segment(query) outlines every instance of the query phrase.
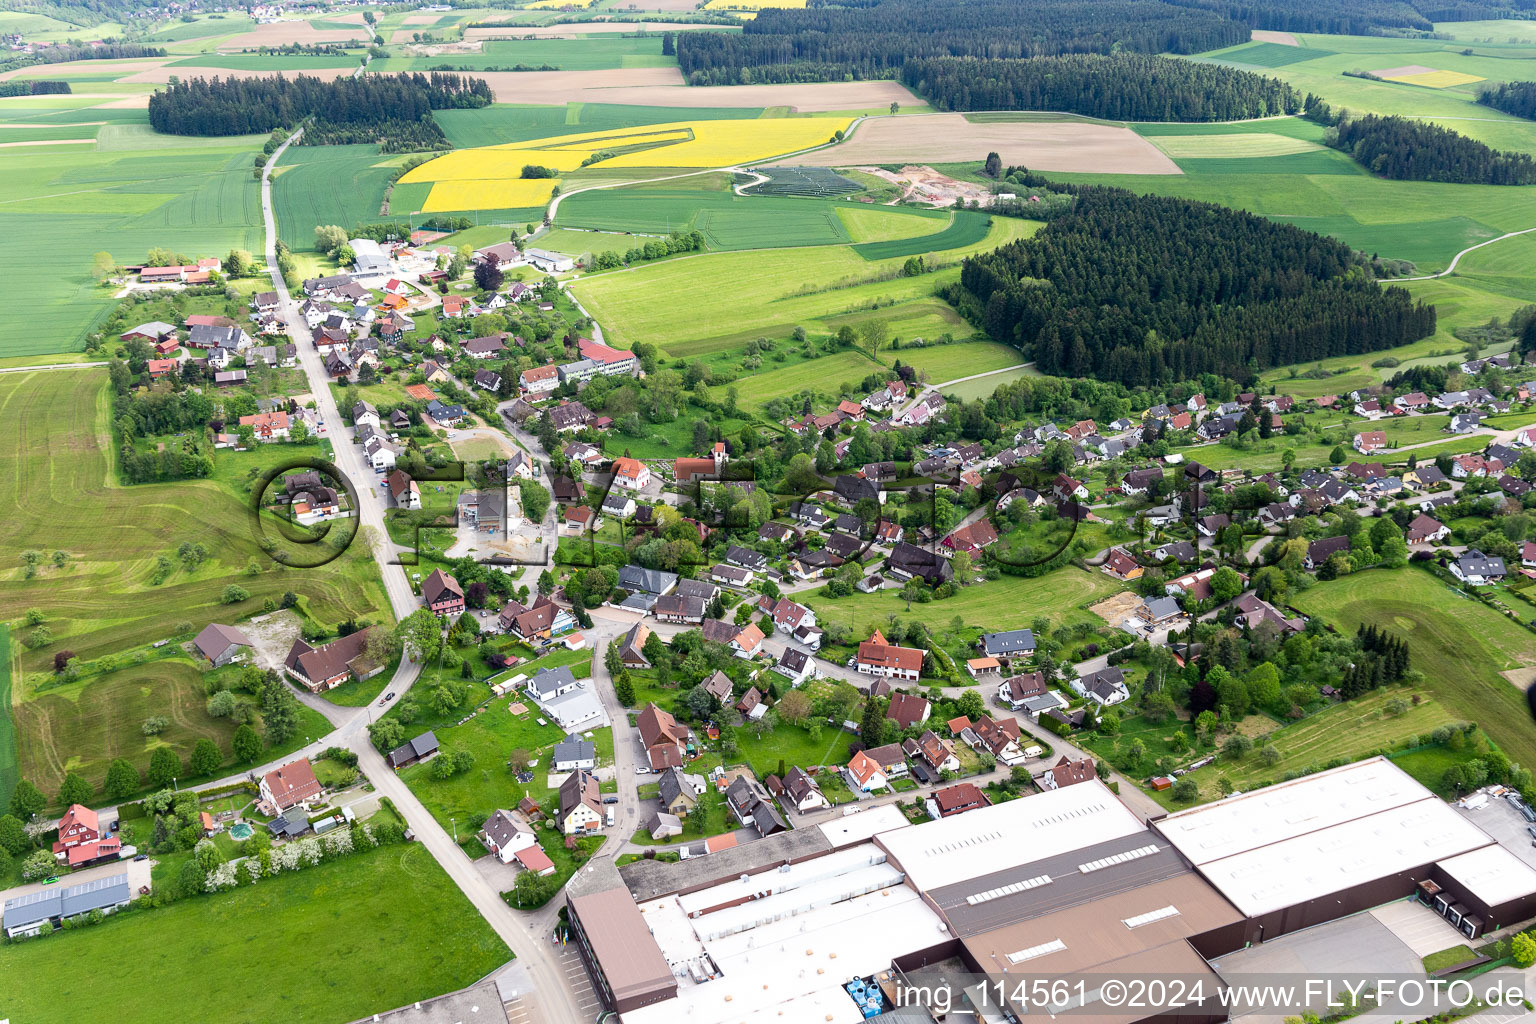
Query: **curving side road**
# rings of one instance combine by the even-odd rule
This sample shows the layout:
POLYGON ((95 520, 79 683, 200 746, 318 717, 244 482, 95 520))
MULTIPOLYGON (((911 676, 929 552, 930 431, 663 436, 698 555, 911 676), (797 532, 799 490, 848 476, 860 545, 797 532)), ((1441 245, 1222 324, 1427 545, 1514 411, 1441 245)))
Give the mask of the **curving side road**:
POLYGON ((1536 227, 1510 232, 1497 237, 1468 247, 1455 254, 1447 267, 1440 272, 1434 274, 1392 279, 1387 282, 1432 280, 1450 275, 1454 273, 1459 262, 1462 257, 1473 251, 1509 238, 1536 232, 1536 227))
MULTIPOLYGON (((360 766, 380 794, 390 798, 418 839, 508 946, 515 951, 535 986, 540 1016, 549 1024, 584 1024, 574 997, 547 938, 552 911, 524 917, 512 909, 479 873, 467 856, 375 750, 366 733, 371 709, 336 708, 316 696, 305 703, 322 711, 337 729, 311 746, 315 749, 342 744, 358 754, 360 766)), ((358 448, 342 435, 342 422, 321 357, 277 266, 277 234, 271 196, 271 169, 303 129, 298 130, 276 150, 264 168, 261 192, 266 239, 265 254, 282 316, 288 324, 320 415, 330 427, 337 468, 357 483, 360 526, 372 526, 379 537, 376 553, 390 603, 398 619, 410 614, 419 606, 402 566, 384 560, 394 549, 384 528, 384 506, 373 469, 362 462, 358 448)), ((388 687, 400 699, 417 679, 421 669, 406 657, 388 687)))

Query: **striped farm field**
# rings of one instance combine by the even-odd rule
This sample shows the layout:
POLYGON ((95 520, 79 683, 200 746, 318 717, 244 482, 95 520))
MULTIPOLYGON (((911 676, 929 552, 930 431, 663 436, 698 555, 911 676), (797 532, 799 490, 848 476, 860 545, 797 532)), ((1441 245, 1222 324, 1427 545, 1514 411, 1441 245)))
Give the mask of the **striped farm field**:
POLYGON ((1158 148, 1172 158, 1231 158, 1280 156, 1313 151, 1321 148, 1317 143, 1286 135, 1270 133, 1243 132, 1230 134, 1159 135, 1149 140, 1158 148))
POLYGON ((0 374, 0 412, 13 427, 0 434, 0 481, 5 497, 0 518, 0 550, 65 551, 69 561, 59 570, 46 557, 33 578, 27 580, 17 557, 0 569, 0 619, 16 622, 32 607, 42 611, 55 643, 19 654, 19 667, 28 674, 50 670, 54 652, 65 648, 88 660, 167 637, 178 623, 236 622, 261 610, 263 601, 293 590, 309 614, 330 625, 347 617, 388 616, 375 564, 355 549, 318 571, 277 570, 255 544, 242 498, 212 479, 121 487, 112 477, 109 384, 104 368, 0 374), (159 555, 175 560, 182 542, 202 543, 213 555, 193 572, 178 566, 158 585, 152 582, 159 555), (222 604, 222 591, 233 581, 250 593, 250 599, 233 604, 222 604), (257 572, 247 576, 247 563, 255 557, 257 572))

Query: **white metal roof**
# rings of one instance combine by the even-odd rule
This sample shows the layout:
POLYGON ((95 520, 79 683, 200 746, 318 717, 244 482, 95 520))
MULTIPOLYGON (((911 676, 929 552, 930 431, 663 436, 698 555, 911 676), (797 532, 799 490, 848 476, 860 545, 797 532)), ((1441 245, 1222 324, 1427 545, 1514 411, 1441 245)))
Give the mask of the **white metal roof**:
POLYGON ((1145 825, 1098 780, 1094 780, 875 836, 875 843, 886 849, 919 890, 928 890, 981 876, 1018 861, 1023 850, 1031 862, 1145 831, 1145 825))
POLYGON ((1431 793, 1386 758, 1374 758, 1276 785, 1170 815, 1155 823, 1155 828, 1170 840, 1189 861, 1200 865, 1421 800, 1431 793))
POLYGON ((1491 907, 1526 896, 1536 891, 1536 871, 1505 847, 1495 844, 1440 861, 1438 866, 1463 886, 1476 897, 1491 907))
POLYGON ((877 834, 903 828, 914 827, 894 804, 883 804, 868 808, 855 814, 838 817, 817 826, 835 849, 869 840, 877 834))
POLYGON ((1263 845, 1199 865, 1202 873, 1244 914, 1253 917, 1477 849, 1492 842, 1486 833, 1432 794, 1423 799, 1263 845))

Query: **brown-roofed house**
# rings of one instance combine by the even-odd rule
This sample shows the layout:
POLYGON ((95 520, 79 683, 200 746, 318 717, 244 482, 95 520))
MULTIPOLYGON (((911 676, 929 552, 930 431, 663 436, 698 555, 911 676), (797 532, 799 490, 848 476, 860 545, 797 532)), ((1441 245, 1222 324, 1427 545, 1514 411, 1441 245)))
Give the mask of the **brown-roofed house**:
POLYGON ((1097 778, 1097 764, 1092 758, 1072 759, 1064 754, 1056 764, 1036 778, 1037 785, 1043 790, 1052 790, 1090 781, 1097 778))
POLYGON ((236 627, 214 623, 207 626, 196 636, 193 643, 198 652, 216 668, 227 664, 237 659, 253 646, 249 637, 236 627))
POLYGON ((653 701, 637 716, 636 725, 652 769, 658 772, 668 767, 678 767, 682 765, 689 733, 687 727, 679 724, 671 714, 661 709, 653 701))
POLYGON ((931 703, 923 697, 901 693, 896 693, 891 696, 886 717, 895 720, 902 729, 907 729, 927 721, 931 713, 931 703))
POLYGON ((990 805, 990 801, 984 792, 973 783, 963 782, 933 792, 932 801, 940 818, 945 818, 990 805))
POLYGON ((373 663, 364 657, 364 649, 373 627, 355 632, 316 649, 302 638, 296 639, 285 660, 284 667, 287 674, 312 692, 327 690, 351 678, 366 679, 382 670, 382 665, 373 663))
POLYGON ((440 569, 435 569, 422 584, 422 598, 428 609, 437 615, 453 615, 463 613, 466 607, 464 592, 457 580, 440 569))
POLYGON ((259 789, 261 799, 281 812, 321 796, 322 788, 308 759, 302 758, 273 770, 262 777, 259 789))

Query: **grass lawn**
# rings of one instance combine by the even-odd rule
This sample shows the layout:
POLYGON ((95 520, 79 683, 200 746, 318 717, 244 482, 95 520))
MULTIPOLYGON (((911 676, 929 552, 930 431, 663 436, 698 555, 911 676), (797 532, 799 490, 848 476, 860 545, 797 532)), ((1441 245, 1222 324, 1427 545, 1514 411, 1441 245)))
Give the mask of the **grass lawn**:
POLYGON ((1467 759, 1467 753, 1454 751, 1445 746, 1431 746, 1402 753, 1391 757, 1395 764, 1428 788, 1445 798, 1453 798, 1456 794, 1442 784, 1445 770, 1467 759))
POLYGON ((1477 959, 1479 955, 1466 945, 1459 945, 1427 955, 1422 960, 1426 973, 1432 974, 1436 971, 1451 967, 1477 959))
POLYGON ((785 770, 792 766, 807 767, 826 764, 841 764, 847 760, 848 742, 852 737, 838 729, 823 728, 819 737, 814 741, 806 728, 781 722, 771 733, 765 733, 760 741, 746 728, 738 729, 736 736, 741 757, 762 780, 770 774, 781 774, 781 761, 785 770))
MULTIPOLYGON (((478 829, 496 809, 514 807, 523 796, 530 796, 542 805, 554 791, 546 785, 552 747, 565 733, 553 723, 538 725, 539 710, 524 698, 510 695, 495 700, 464 724, 436 728, 436 734, 444 751, 468 750, 475 755, 475 765, 469 770, 444 781, 431 778, 432 761, 404 768, 400 775, 444 828, 456 828, 461 837, 478 829), (532 770, 534 781, 525 785, 518 782, 506 763, 515 749, 526 749, 540 763, 532 770), (509 704, 521 701, 530 709, 525 715, 513 715, 507 711, 509 704)), ((611 759, 611 730, 605 729, 594 732, 610 734, 604 743, 611 759)))
MULTIPOLYGON (((11 709, 18 737, 20 774, 49 794, 56 793, 66 771, 74 772, 99 787, 113 758, 124 757, 143 773, 155 748, 168 745, 185 762, 199 738, 213 738, 227 760, 218 775, 233 767, 231 743, 237 726, 231 719, 215 719, 206 713, 203 673, 188 660, 177 658, 152 661, 39 692, 18 686, 11 709), (140 725, 155 714, 168 718, 169 726, 160 734, 146 738, 140 725)), ((304 745, 305 741, 331 731, 322 715, 301 705, 297 735, 261 755, 264 761, 304 745)))
POLYGON ((0 623, 0 805, 8 805, 12 793, 19 778, 17 736, 11 707, 12 667, 10 626, 0 623))
POLYGON ((244 505, 216 479, 121 487, 111 478, 108 382, 105 369, 81 369, 0 375, 0 402, 17 425, 0 440, 0 479, 8 496, 0 529, 0 549, 64 550, 70 559, 61 570, 48 563, 29 581, 16 560, 0 571, 0 619, 15 621, 33 606, 43 611, 56 643, 20 654, 19 667, 27 673, 49 671, 55 651, 67 648, 87 660, 169 636, 183 620, 198 629, 212 621, 234 623, 261 610, 263 601, 294 591, 308 614, 332 624, 348 617, 378 617, 386 606, 376 564, 356 547, 319 571, 280 569, 260 554, 244 505), (174 559, 182 542, 201 542, 213 555, 193 572, 178 566, 161 584, 151 582, 159 554, 174 559), (229 606, 220 601, 225 586, 233 581, 249 592, 251 598, 229 606), (245 574, 251 559, 256 559, 257 574, 245 574))
POLYGON ((925 604, 914 602, 909 612, 896 589, 832 599, 817 593, 803 600, 816 611, 819 620, 849 623, 856 636, 867 636, 871 629, 884 626, 889 615, 924 621, 932 630, 945 629, 957 615, 966 623, 1001 630, 1026 627, 1038 616, 1049 617, 1053 626, 1084 622, 1102 626, 1102 621, 1084 608, 1121 589, 1116 582, 1103 574, 1068 566, 1036 578, 1005 576, 963 589, 953 597, 925 604))
POLYGON ((185 900, 155 910, 125 914, 95 927, 9 948, 0 960, 0 990, 6 991, 6 1011, 17 1019, 49 1019, 62 998, 91 1002, 110 997, 114 1018, 126 1024, 163 1022, 167 1006, 198 1006, 197 1017, 214 1024, 274 1019, 321 1024, 359 1018, 468 985, 508 960, 512 954, 423 848, 413 843, 359 854, 225 893, 185 900), (270 951, 309 948, 319 934, 326 936, 326 950, 274 988, 271 983, 270 951), (359 970, 367 973, 368 984, 358 984, 359 970), (88 973, 77 970, 85 962, 95 965, 88 973), (393 969, 404 961, 411 970, 393 969))
POLYGON ((1497 612, 1449 588, 1427 572, 1414 568, 1371 570, 1317 585, 1293 597, 1294 606, 1307 614, 1320 615, 1348 636, 1366 621, 1405 637, 1409 644, 1413 667, 1424 674, 1423 686, 1450 715, 1477 723, 1512 760, 1524 764, 1536 763, 1536 738, 1530 726, 1530 714, 1521 688, 1500 674, 1506 671, 1536 665, 1536 635, 1497 612))
POLYGON ((990 341, 971 342, 885 350, 881 354, 882 361, 893 364, 897 361, 925 373, 930 381, 941 382, 1016 366, 1026 361, 1022 353, 1010 346, 990 341))

